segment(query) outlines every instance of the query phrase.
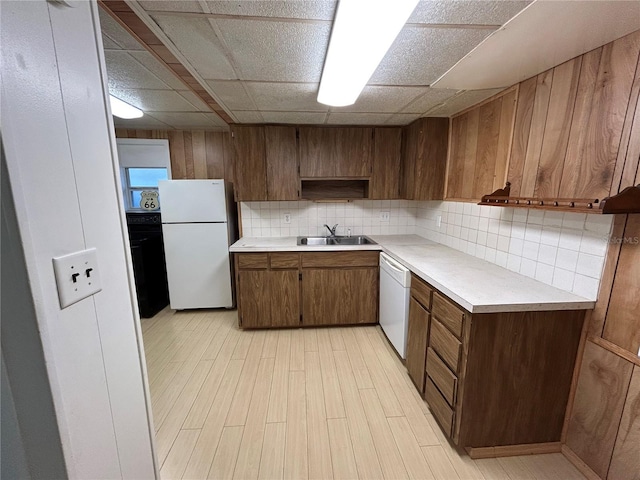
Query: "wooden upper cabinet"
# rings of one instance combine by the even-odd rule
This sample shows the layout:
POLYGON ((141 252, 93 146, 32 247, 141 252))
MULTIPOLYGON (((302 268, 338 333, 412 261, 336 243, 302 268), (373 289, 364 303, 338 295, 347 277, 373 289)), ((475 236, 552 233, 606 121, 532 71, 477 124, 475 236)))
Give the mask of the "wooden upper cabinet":
POLYGON ((336 141, 335 176, 340 177, 370 177, 372 169, 372 160, 373 128, 349 127, 336 128, 336 141))
POLYGON ((445 118, 419 118, 405 129, 406 139, 403 144, 404 170, 405 181, 403 187, 405 198, 415 200, 434 200, 443 199, 446 167, 449 120, 445 118))
POLYGON ((299 131, 300 159, 300 177, 305 178, 362 177, 367 177, 371 176, 372 154, 372 143, 373 129, 356 127, 300 127, 299 131))
POLYGON ((335 129, 331 128, 311 127, 299 127, 300 169, 300 177, 331 177, 335 176, 335 169, 334 160, 336 156, 335 147, 335 129))
POLYGON ((515 117, 517 89, 512 88, 499 97, 452 118, 451 125, 451 137, 447 177, 447 199, 479 200, 483 196, 491 193, 495 190, 504 186, 515 117))
POLYGON ((232 138, 235 168, 235 192, 237 201, 261 201, 268 200, 267 187, 267 177, 265 153, 265 142, 264 127, 258 126, 245 126, 233 125, 232 130, 232 138))
POLYGON ((265 150, 267 170, 267 191, 269 200, 298 200, 299 194, 298 153, 296 127, 284 126, 265 126, 265 150))
POLYGON ((369 185, 369 198, 374 199, 396 199, 400 198, 401 165, 402 157, 401 153, 402 128, 374 128, 373 169, 369 185))

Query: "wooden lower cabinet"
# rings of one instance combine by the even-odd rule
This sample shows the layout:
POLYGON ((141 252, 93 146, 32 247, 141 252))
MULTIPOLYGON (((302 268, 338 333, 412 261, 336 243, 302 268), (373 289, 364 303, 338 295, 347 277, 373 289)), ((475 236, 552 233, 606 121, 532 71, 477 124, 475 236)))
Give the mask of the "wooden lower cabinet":
POLYGON ((267 252, 235 254, 237 296, 238 300, 239 323, 242 328, 259 328, 367 324, 378 323, 378 292, 379 276, 377 251, 358 252, 311 252, 307 253, 289 252, 267 252))
POLYGON ((302 271, 302 283, 303 325, 372 324, 378 321, 378 268, 365 267, 367 268, 346 268, 310 269, 302 271))
POLYGON ((255 328, 299 326, 300 322, 300 302, 299 275, 297 270, 239 270, 238 275, 238 302, 241 306, 240 323, 243 328, 255 328))
POLYGON ((406 355, 406 366, 410 377, 415 385, 422 394, 424 390, 426 355, 427 351, 430 314, 413 296, 410 300, 406 355))
POLYGON ((471 314, 433 288, 430 311, 415 296, 425 299, 425 283, 413 276, 406 364, 409 374, 426 401, 445 434, 458 446, 473 450, 494 447, 559 442, 584 318, 584 311, 515 312, 471 314), (424 377, 417 371, 420 364, 424 369, 424 377))

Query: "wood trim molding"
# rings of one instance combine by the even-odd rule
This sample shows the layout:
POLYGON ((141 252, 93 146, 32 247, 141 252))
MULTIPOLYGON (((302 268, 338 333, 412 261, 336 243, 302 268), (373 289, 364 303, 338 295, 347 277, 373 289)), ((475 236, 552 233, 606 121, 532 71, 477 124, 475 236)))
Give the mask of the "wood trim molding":
POLYGON ((205 89, 141 19, 136 14, 124 0, 98 0, 99 6, 124 28, 149 52, 172 72, 195 94, 228 124, 236 123, 223 108, 205 89))
POLYGON ((499 457, 515 456, 537 454, 561 453, 563 445, 559 442, 551 442, 547 443, 525 444, 490 447, 468 447, 466 450, 470 458, 475 460, 479 459, 499 457))
POLYGON ((569 425, 569 421, 572 413, 577 385, 581 368, 584 351, 586 344, 588 332, 591 321, 590 310, 585 316, 576 358, 570 390, 566 408, 564 421, 560 439, 562 444, 566 443, 566 439, 569 425))
POLYGON ((563 444, 561 449, 561 453, 589 480, 602 480, 594 471, 573 452, 570 448, 563 444))
POLYGON ((600 337, 594 336, 589 336, 588 340, 595 344, 633 364, 640 367, 640 358, 632 353, 600 337))

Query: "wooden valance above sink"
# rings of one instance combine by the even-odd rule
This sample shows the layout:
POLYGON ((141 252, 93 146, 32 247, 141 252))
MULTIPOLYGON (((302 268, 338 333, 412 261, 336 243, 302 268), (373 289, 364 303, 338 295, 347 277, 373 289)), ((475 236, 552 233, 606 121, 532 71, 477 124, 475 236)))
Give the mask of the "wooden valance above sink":
POLYGON ((640 185, 632 186, 626 188, 616 195, 600 199, 557 198, 510 197, 510 182, 507 182, 503 189, 499 189, 488 195, 484 195, 478 205, 541 209, 582 213, 615 214, 640 213, 640 185))

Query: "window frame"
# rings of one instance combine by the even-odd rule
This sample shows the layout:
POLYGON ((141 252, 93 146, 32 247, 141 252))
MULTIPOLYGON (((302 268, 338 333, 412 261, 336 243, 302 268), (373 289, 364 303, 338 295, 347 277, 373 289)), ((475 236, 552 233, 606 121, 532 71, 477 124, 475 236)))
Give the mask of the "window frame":
MULTIPOLYGON (((137 206, 132 205, 132 191, 158 191, 157 187, 130 187, 128 168, 165 168, 167 172, 167 179, 172 179, 169 143, 168 139, 145 139, 117 138, 116 140, 120 170, 121 188, 121 192, 124 203, 125 211, 134 213, 145 212, 149 212, 137 206)), ((159 209, 153 212, 159 212, 159 209)))

